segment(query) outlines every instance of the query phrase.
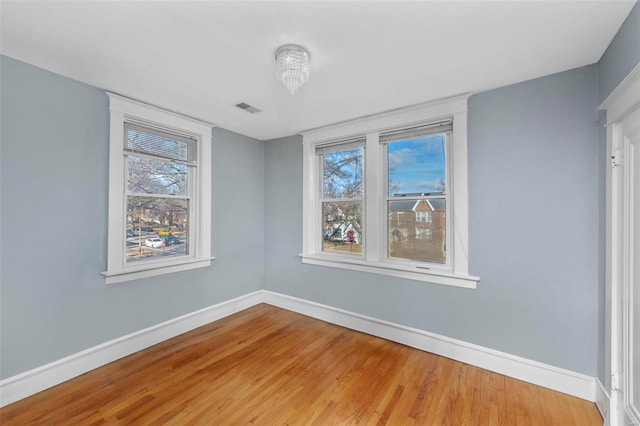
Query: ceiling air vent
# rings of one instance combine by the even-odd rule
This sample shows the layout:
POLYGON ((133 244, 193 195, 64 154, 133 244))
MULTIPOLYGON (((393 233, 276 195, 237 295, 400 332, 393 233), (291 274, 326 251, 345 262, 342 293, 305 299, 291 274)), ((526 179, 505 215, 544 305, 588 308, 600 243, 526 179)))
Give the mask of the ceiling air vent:
POLYGON ((261 112, 261 110, 253 106, 243 102, 242 102, 235 105, 236 107, 252 114, 254 114, 260 112, 261 112))

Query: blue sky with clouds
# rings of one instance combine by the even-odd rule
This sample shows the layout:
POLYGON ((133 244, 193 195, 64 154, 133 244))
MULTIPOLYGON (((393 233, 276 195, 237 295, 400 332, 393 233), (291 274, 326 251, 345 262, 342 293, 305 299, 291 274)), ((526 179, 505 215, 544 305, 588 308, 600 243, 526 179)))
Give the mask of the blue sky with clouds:
MULTIPOLYGON (((443 190, 446 182, 446 169, 445 150, 446 136, 442 134, 428 136, 388 142, 389 195, 439 192, 443 190)), ((324 192, 336 192, 335 196, 345 196, 341 192, 358 181, 362 182, 363 162, 364 149, 359 148, 349 150, 332 152, 324 155, 325 176, 323 182, 324 192), (358 161, 341 164, 340 170, 346 175, 342 177, 338 177, 332 174, 327 175, 327 170, 331 170, 330 164, 340 164, 344 159, 349 157, 358 158, 358 161), (333 191, 328 191, 330 186, 333 191)))
POLYGON ((413 138, 389 143, 388 159, 389 163, 389 195, 404 193, 426 193, 442 191, 446 181, 445 152, 445 135, 439 134, 426 137, 413 138))

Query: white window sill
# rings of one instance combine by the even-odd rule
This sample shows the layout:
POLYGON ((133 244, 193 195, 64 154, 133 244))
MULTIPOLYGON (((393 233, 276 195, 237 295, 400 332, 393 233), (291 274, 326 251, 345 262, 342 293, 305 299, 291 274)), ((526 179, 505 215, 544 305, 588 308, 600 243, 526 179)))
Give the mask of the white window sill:
POLYGON ((458 274, 434 270, 426 270, 408 266, 395 264, 390 262, 368 262, 360 258, 354 259, 316 254, 300 254, 302 263, 323 266, 367 272, 432 283, 467 288, 475 289, 480 278, 464 274, 458 274))
POLYGON ((215 257, 208 257, 206 258, 185 258, 169 262, 155 263, 150 263, 121 270, 100 272, 105 278, 105 284, 112 284, 150 277, 210 266, 215 257))

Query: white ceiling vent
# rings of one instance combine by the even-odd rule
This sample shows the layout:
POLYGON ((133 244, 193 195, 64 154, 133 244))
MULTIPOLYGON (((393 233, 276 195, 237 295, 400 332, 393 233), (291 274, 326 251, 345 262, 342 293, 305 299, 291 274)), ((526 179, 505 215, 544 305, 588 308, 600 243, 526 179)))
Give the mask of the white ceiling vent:
POLYGON ((242 102, 235 105, 236 107, 252 114, 254 114, 260 112, 261 112, 261 110, 253 106, 243 102, 242 102))

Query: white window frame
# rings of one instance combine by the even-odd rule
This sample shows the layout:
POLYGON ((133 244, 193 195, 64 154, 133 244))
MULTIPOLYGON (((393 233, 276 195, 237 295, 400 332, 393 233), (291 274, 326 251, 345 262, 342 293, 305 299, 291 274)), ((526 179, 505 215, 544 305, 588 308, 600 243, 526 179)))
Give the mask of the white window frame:
POLYGON ((101 273, 105 278, 105 284, 111 284, 209 266, 214 258, 211 254, 211 145, 213 125, 107 92, 110 104, 109 190, 108 256, 107 261, 107 270, 101 273), (189 253, 184 256, 126 264, 126 183, 125 174, 126 166, 124 126, 127 121, 192 137, 198 141, 196 145, 198 164, 194 176, 194 190, 190 208, 189 253))
POLYGON ((480 278, 468 274, 468 179, 467 152, 467 102, 470 94, 444 99, 307 131, 302 133, 303 139, 303 251, 300 255, 303 263, 361 271, 438 284, 469 288, 475 288, 480 278), (386 179, 384 158, 386 145, 379 143, 379 133, 386 131, 436 122, 445 119, 453 119, 453 134, 449 140, 447 171, 449 175, 447 233, 447 265, 429 263, 397 261, 386 258, 387 210, 385 193, 386 179), (315 147, 321 144, 356 137, 366 135, 365 158, 365 183, 363 251, 363 257, 341 256, 334 253, 327 254, 318 249, 321 245, 321 221, 318 190, 321 177, 315 147))
MULTIPOLYGON (((361 203, 361 208, 363 219, 364 221, 366 216, 364 196, 356 197, 325 198, 323 192, 323 183, 322 176, 324 176, 323 157, 324 156, 316 154, 318 173, 318 201, 317 205, 320 210, 318 213, 322 221, 322 207, 323 203, 340 202, 357 202, 361 203)), ((322 238, 318 238, 318 243, 317 250, 328 256, 346 256, 362 258, 363 253, 342 253, 338 251, 324 250, 324 242, 322 238)), ((344 141, 345 148, 340 148, 343 144, 342 140, 334 145, 338 148, 334 151, 353 149, 354 148, 347 145, 352 141, 344 141)), ((363 150, 364 161, 366 164, 366 150, 363 150)), ((363 173, 366 173, 366 167, 363 163, 363 173)), ((360 238, 361 244, 363 239, 363 235, 361 233, 360 238)), ((322 227, 320 231, 324 234, 322 227)))

